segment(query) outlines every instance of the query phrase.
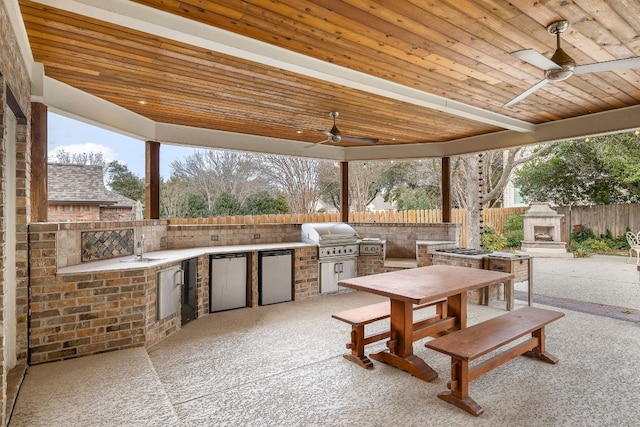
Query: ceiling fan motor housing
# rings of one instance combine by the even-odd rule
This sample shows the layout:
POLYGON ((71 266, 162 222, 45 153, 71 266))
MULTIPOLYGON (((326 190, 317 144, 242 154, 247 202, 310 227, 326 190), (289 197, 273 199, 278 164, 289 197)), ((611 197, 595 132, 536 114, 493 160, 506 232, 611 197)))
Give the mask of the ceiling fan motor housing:
POLYGON ((558 48, 555 52, 551 59, 551 60, 562 68, 546 70, 545 73, 545 78, 552 81, 562 81, 570 77, 574 72, 575 65, 575 61, 562 49, 558 48))

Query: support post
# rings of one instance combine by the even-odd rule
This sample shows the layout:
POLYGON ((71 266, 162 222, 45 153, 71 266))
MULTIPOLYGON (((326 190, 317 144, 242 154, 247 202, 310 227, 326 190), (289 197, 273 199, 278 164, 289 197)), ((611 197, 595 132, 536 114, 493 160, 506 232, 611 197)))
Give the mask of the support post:
POLYGON ((47 107, 44 103, 34 102, 31 105, 31 160, 30 183, 31 222, 47 222, 48 218, 48 198, 47 181, 48 169, 47 165, 48 149, 48 142, 47 131, 48 127, 47 114, 47 107))
POLYGON ((145 188, 146 210, 146 219, 160 219, 160 160, 159 156, 160 148, 160 143, 153 141, 147 141, 145 148, 145 161, 146 165, 145 170, 145 177, 146 183, 145 188))
POLYGON ((340 162, 340 213, 341 221, 345 223, 349 221, 349 181, 348 162, 340 162))
POLYGON ((451 222, 451 184, 450 161, 450 157, 444 157, 441 159, 441 163, 442 201, 441 211, 442 213, 442 222, 447 223, 451 222))

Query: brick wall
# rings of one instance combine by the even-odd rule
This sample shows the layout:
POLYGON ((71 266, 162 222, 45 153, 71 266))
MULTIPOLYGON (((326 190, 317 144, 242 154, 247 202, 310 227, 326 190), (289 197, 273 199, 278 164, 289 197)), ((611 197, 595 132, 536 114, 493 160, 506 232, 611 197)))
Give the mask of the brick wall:
POLYGON ((173 225, 169 224, 166 228, 166 235, 169 249, 178 249, 198 247, 234 245, 245 245, 267 243, 299 242, 301 238, 301 228, 299 224, 272 224, 250 225, 225 225, 197 224, 195 219, 193 225, 173 225))
POLYGON ((460 225, 447 223, 445 224, 410 224, 404 223, 400 224, 390 223, 383 224, 377 223, 352 223, 351 226, 356 230, 360 237, 379 238, 386 240, 386 256, 389 258, 407 258, 416 259, 416 241, 421 240, 446 241, 454 241, 459 242, 460 225))
POLYGON ((380 253, 379 255, 360 255, 357 260, 357 276, 363 276, 385 272, 384 261, 384 253, 380 253))
MULTIPOLYGON (((170 264, 154 267, 85 274, 57 274, 60 252, 64 252, 77 243, 74 236, 85 230, 131 227, 148 232, 154 246, 167 239, 159 229, 166 228, 166 222, 150 221, 107 223, 32 223, 29 227, 29 237, 31 241, 31 296, 30 363, 36 364, 138 346, 150 347, 181 328, 179 312, 162 320, 156 320, 156 273, 170 264)), ((300 300, 318 295, 317 246, 294 249, 294 300, 300 300)), ((197 295, 198 316, 209 315, 209 255, 198 256, 197 295)), ((250 298, 249 306, 256 306, 258 302, 258 251, 248 253, 250 298)), ((253 238, 253 227, 245 230, 253 238)), ((277 227, 270 227, 270 233, 276 234, 277 227)), ((232 239, 239 239, 237 231, 232 239)), ((230 242, 221 241, 224 246, 230 242)))
POLYGON ((47 220, 50 222, 89 222, 100 221, 100 208, 96 205, 49 205, 47 209, 47 220))
POLYGON ((148 319, 146 306, 155 305, 155 281, 151 271, 139 270, 128 270, 90 274, 56 275, 56 238, 57 224, 32 224, 30 228, 31 248, 31 294, 30 363, 33 364, 143 345, 148 319))
POLYGON ((318 247, 305 247, 295 249, 294 254, 294 300, 303 300, 318 295, 319 291, 318 274, 318 247))
MULTIPOLYGON (((431 265, 448 265, 482 269, 484 268, 484 256, 452 256, 448 254, 435 253, 431 255, 431 265)), ((467 292, 468 303, 481 304, 483 301, 483 288, 470 291, 467 292)), ((489 300, 496 299, 499 297, 500 290, 503 286, 500 284, 489 285, 489 300)))
POLYGON ((133 212, 133 208, 123 207, 113 208, 115 207, 100 207, 100 220, 105 221, 128 221, 132 220, 133 212))
MULTIPOLYGON (((16 353, 18 366, 25 366, 28 344, 27 318, 28 308, 28 240, 27 227, 30 217, 30 201, 31 143, 30 139, 31 93, 31 83, 8 15, 6 2, 0 2, 0 168, 3 172, 0 176, 0 187, 3 192, 0 202, 0 223, 3 227, 0 231, 0 264, 4 268, 11 268, 16 270, 16 353), (5 113, 9 108, 7 101, 9 95, 7 89, 10 89, 20 111, 13 111, 17 119, 15 148, 16 159, 8 159, 4 148, 8 142, 3 141, 6 120, 5 113), (12 161, 16 167, 16 212, 6 211, 4 193, 6 186, 5 165, 12 161), (16 247, 7 248, 4 225, 7 214, 16 218, 16 247), (14 251, 16 259, 16 266, 7 266, 5 260, 7 251, 14 251)), ((4 337, 4 328, 0 328, 0 425, 7 425, 7 415, 10 411, 10 405, 7 401, 7 380, 8 368, 5 358, 4 337)), ((7 302, 4 298, 6 291, 4 275, 0 269, 0 307, 3 307, 0 318, 6 319, 5 307, 7 302)))

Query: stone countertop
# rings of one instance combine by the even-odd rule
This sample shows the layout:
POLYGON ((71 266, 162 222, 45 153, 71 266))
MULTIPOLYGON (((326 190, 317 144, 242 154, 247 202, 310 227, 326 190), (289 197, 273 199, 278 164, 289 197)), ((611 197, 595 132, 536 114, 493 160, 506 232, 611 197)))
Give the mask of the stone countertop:
POLYGON ((284 243, 261 244, 247 245, 234 245, 166 250, 144 253, 144 257, 150 261, 136 261, 134 255, 84 263, 72 266, 63 267, 57 270, 57 275, 88 273, 137 269, 143 269, 160 266, 165 264, 170 265, 188 259, 204 255, 209 255, 233 253, 240 253, 292 249, 304 247, 318 247, 314 244, 295 242, 286 242, 284 243))

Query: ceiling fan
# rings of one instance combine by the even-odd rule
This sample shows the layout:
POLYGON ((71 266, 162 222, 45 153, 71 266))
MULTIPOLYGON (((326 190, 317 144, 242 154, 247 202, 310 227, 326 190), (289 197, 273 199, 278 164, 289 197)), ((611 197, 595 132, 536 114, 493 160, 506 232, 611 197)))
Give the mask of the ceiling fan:
POLYGON ((376 138, 365 138, 345 136, 340 132, 336 125, 336 119, 339 115, 339 112, 335 111, 328 114, 333 120, 333 126, 330 131, 319 129, 317 130, 328 136, 326 140, 320 142, 320 144, 327 142, 334 143, 338 143, 342 141, 348 142, 352 142, 370 144, 374 144, 380 141, 376 138))
POLYGON ((640 68, 640 57, 635 57, 589 64, 585 65, 576 65, 575 61, 560 47, 560 35, 567 30, 569 26, 569 22, 565 20, 559 20, 547 26, 548 33, 557 37, 557 48, 552 57, 548 59, 543 55, 532 49, 527 49, 514 52, 511 55, 545 71, 544 76, 545 78, 504 105, 503 108, 507 108, 519 102, 549 82, 562 81, 567 79, 573 75, 577 75, 596 72, 611 71, 625 69, 640 68))

